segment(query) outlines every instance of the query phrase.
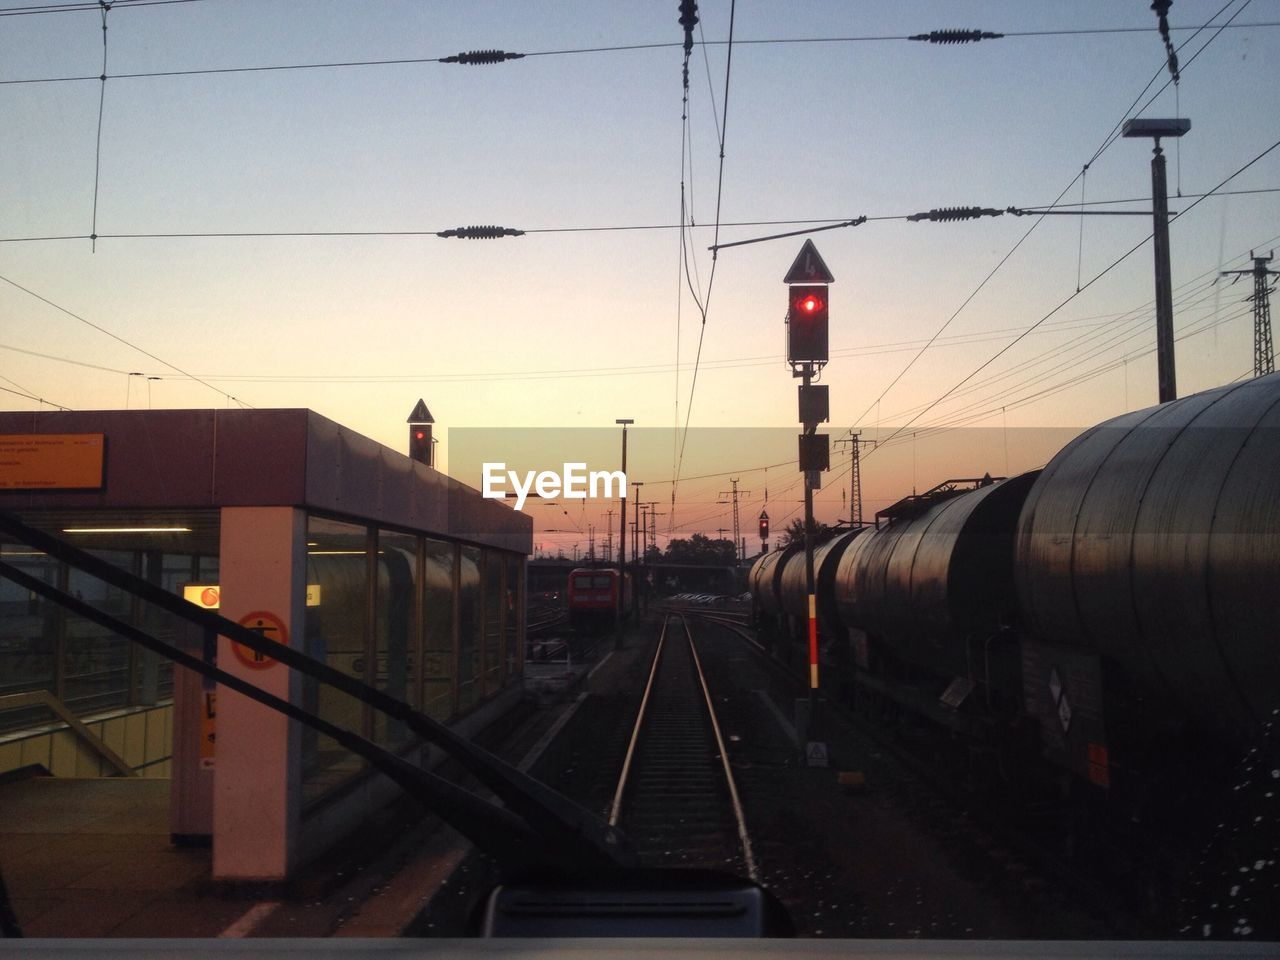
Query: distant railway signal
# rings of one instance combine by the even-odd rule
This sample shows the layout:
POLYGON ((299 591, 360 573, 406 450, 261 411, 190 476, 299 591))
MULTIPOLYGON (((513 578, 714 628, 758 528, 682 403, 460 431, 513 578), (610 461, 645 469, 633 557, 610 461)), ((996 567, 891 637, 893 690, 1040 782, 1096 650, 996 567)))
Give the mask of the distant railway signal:
POLYGON ((430 466, 431 458, 431 439, 429 426, 412 426, 410 433, 410 449, 409 454, 411 459, 430 466))
POLYGON ((420 398, 407 420, 410 426, 409 437, 409 455, 413 460, 433 467, 433 447, 432 426, 434 419, 420 398))

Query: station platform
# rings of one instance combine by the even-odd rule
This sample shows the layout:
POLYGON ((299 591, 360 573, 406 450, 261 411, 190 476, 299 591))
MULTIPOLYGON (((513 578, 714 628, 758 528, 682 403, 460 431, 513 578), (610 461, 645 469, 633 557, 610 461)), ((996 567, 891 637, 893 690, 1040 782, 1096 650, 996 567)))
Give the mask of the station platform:
MULTIPOLYGON (((120 778, 91 780, 43 776, 0 782, 0 870, 25 937, 95 938, 396 936, 404 932, 472 850, 469 842, 406 797, 369 816, 367 825, 320 859, 302 867, 289 882, 276 884, 219 883, 211 880, 211 849, 171 845, 168 820, 169 782, 162 779, 120 778)), ((536 675, 518 706, 476 736, 476 742, 526 771, 537 761, 572 714, 588 673, 612 660, 613 639, 602 644, 597 660, 557 671, 553 684, 536 675)), ((439 772, 461 784, 476 788, 447 763, 439 772)))

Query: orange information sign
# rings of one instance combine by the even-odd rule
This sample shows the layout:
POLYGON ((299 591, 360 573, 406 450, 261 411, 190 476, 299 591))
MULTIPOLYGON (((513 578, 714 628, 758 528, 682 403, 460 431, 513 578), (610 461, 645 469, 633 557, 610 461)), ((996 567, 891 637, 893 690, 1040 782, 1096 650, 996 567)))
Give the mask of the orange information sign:
POLYGON ((103 485, 105 450, 105 434, 41 434, 0 436, 0 490, 95 489, 101 489, 103 485))
MULTIPOLYGON (((282 620, 274 614, 266 611, 255 611, 241 617, 238 622, 268 639, 284 645, 288 644, 288 632, 282 620)), ((233 641, 233 653, 243 664, 256 669, 265 669, 276 665, 278 661, 238 642, 233 641)))

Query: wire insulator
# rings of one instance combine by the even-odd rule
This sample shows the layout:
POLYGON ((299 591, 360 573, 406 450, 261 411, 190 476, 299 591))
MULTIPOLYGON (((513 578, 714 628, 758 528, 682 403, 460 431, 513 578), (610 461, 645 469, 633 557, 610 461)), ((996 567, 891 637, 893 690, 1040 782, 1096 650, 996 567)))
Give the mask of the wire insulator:
POLYGON ((927 34, 918 34, 908 38, 914 41, 921 41, 938 44, 959 44, 971 42, 977 42, 983 39, 994 39, 1003 38, 1004 34, 987 31, 977 30, 944 29, 932 31, 927 34))
POLYGON ((498 50, 480 50, 463 52, 453 56, 443 58, 438 62, 445 63, 474 64, 493 64, 515 59, 523 58, 525 54, 509 52, 498 50))
POLYGON ((919 221, 926 220, 940 222, 955 221, 973 219, 986 216, 1001 216, 1005 211, 989 208, 982 208, 976 207, 959 207, 937 208, 924 212, 913 214, 905 218, 910 221, 919 221))
POLYGON ((494 239, 506 236, 524 236, 524 231, 512 228, 505 228, 491 225, 462 227, 439 232, 435 235, 444 238, 475 239, 494 239))

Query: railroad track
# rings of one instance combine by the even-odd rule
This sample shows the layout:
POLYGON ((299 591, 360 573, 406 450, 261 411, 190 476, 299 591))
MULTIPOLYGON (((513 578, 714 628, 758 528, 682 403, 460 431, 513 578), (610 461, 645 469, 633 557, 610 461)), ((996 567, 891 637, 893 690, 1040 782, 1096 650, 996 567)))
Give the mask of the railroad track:
POLYGON ((730 763, 688 622, 678 614, 667 613, 609 814, 610 823, 626 829, 645 865, 728 870, 757 879, 757 869, 730 763))

